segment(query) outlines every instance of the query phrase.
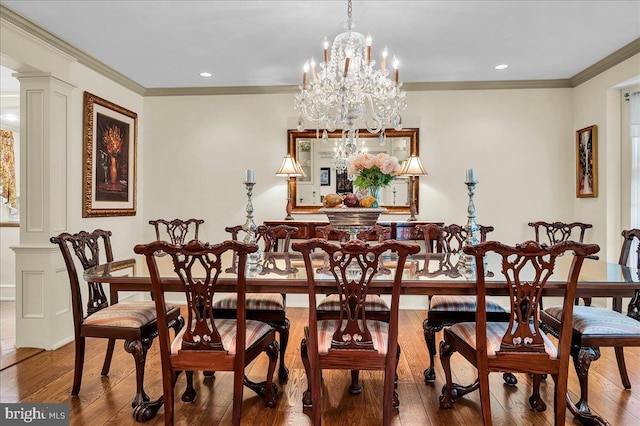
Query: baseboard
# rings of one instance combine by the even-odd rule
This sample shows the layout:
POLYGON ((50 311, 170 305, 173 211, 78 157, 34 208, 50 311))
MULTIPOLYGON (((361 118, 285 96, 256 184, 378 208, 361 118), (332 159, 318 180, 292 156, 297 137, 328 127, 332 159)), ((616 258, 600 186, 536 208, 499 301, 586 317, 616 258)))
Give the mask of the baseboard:
POLYGON ((15 284, 0 284, 0 301, 15 301, 16 299, 16 295, 15 284))

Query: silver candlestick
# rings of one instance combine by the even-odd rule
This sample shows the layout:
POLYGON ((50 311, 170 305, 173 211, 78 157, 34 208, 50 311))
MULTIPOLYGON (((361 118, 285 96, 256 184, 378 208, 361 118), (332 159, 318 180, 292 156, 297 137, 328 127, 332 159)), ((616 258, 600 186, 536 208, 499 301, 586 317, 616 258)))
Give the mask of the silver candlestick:
MULTIPOLYGON (((478 227, 475 216, 475 208, 473 199, 474 195, 475 187, 477 183, 474 178, 469 179, 464 183, 467 186, 469 199, 468 208, 468 220, 466 226, 465 224, 466 237, 464 245, 474 245, 479 243, 478 234, 478 227)), ((468 255, 461 251, 457 265, 458 269, 462 269, 468 273, 475 271, 475 259, 473 255, 468 255)))
MULTIPOLYGON (((257 238, 256 231, 257 227, 253 219, 253 213, 254 209, 252 203, 252 192, 255 182, 244 181, 244 183, 247 192, 246 221, 242 228, 246 233, 244 240, 244 243, 255 244, 257 243, 257 238)), ((250 272, 257 267, 258 262, 261 256, 261 252, 259 249, 256 253, 250 253, 247 257, 247 263, 248 263, 250 272)))

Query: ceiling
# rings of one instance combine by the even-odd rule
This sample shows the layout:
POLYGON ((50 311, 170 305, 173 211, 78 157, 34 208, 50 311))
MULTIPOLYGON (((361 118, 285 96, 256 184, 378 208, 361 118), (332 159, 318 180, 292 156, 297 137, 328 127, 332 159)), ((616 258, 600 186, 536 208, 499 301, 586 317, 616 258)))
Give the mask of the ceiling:
MULTIPOLYGON (((347 17, 347 1, 56 1, 21 1, 3 0, 1 4, 145 88, 257 87, 297 85, 301 83, 303 62, 311 57, 320 58, 322 54, 322 40, 325 35, 331 40, 342 31, 347 17), (198 76, 201 71, 212 72, 212 78, 198 76)), ((385 46, 400 59, 400 80, 406 83, 541 80, 569 79, 619 49, 640 38, 640 1, 354 1, 352 15, 358 32, 373 35, 373 56, 378 57, 385 46), (509 64, 508 69, 498 71, 493 68, 499 64, 509 64)))

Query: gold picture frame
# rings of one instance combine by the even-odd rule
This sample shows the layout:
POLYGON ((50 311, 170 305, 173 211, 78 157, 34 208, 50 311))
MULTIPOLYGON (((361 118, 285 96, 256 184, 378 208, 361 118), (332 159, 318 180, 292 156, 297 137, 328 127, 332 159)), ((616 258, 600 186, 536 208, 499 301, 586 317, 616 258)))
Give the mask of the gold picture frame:
POLYGON ((137 181, 136 177, 137 151, 137 114, 88 92, 84 92, 83 125, 83 217, 136 216, 136 191, 137 181))
POLYGON ((593 125, 588 127, 581 129, 576 132, 576 198, 595 198, 598 194, 597 145, 597 126, 593 125))

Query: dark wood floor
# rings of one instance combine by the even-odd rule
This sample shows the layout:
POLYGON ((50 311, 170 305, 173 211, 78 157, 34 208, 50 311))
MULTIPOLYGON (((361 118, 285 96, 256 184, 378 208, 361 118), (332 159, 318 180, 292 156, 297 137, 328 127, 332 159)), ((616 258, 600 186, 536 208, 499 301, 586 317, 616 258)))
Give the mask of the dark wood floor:
MULTIPOLYGON (((73 374, 73 342, 55 351, 45 351, 0 372, 0 402, 69 402, 71 425, 127 424, 134 425, 130 403, 135 387, 134 367, 131 356, 118 344, 109 377, 100 378, 105 342, 97 339, 89 339, 82 387, 79 398, 69 396, 73 374)), ((423 311, 401 311, 400 341, 402 353, 398 371, 399 378, 398 389, 401 405, 393 420, 394 425, 474 425, 479 423, 479 400, 476 392, 460 400, 452 410, 439 410, 438 398, 443 382, 442 369, 438 366, 436 384, 424 384, 422 372, 426 366, 427 353, 422 332, 423 311)), ((605 417, 613 425, 629 426, 640 424, 640 348, 629 348, 625 351, 630 377, 634 388, 631 392, 622 388, 615 363, 615 356, 611 348, 603 348, 601 359, 593 363, 590 374, 590 400, 593 410, 605 417)), ((276 409, 265 409, 256 395, 245 388, 242 423, 249 425, 310 425, 310 411, 302 411, 301 395, 307 384, 299 354, 303 325, 306 321, 307 309, 289 309, 291 336, 287 356, 291 376, 287 384, 279 384, 279 400, 276 409)), ((382 417, 380 400, 382 377, 380 373, 363 372, 361 376, 364 389, 361 395, 355 396, 348 394, 349 372, 329 371, 324 374, 325 383, 323 425, 380 425, 382 417)), ((552 379, 543 384, 542 392, 549 407, 546 412, 538 413, 529 410, 527 401, 530 390, 530 379, 524 375, 518 375, 519 383, 515 388, 503 386, 501 374, 491 374, 493 424, 500 425, 552 425, 552 379)), ((231 424, 231 374, 218 372, 214 379, 206 380, 200 375, 197 380, 198 398, 194 404, 184 404, 176 397, 176 424, 206 425, 231 424)), ((154 344, 148 356, 145 383, 147 392, 155 399, 161 392, 158 345, 154 344)), ((460 382, 471 382, 475 376, 475 370, 455 355, 453 360, 455 379, 460 382)), ((263 380, 266 369, 266 361, 257 361, 248 368, 249 378, 263 380)), ((575 395, 579 389, 575 373, 572 369, 568 388, 575 395)), ((158 416, 145 424, 162 424, 162 409, 158 416)), ((183 376, 177 386, 179 392, 184 388, 183 376)), ((567 413, 567 425, 576 424, 567 413)))

